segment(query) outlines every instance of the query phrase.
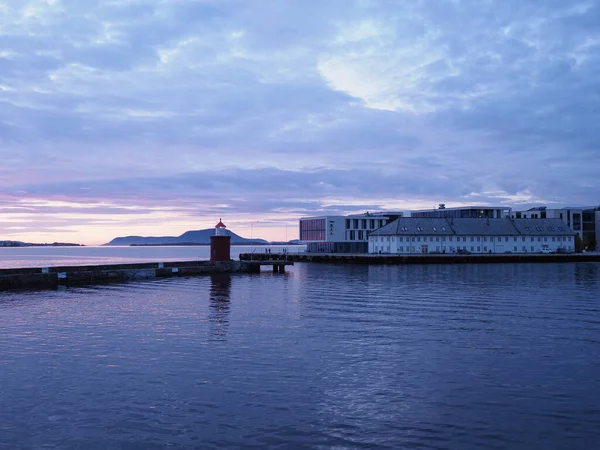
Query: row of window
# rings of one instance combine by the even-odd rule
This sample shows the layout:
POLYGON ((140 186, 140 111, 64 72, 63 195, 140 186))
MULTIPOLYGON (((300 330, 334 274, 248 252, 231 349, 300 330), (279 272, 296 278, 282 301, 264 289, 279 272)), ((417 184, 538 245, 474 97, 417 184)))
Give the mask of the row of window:
MULTIPOLYGON (((535 229, 540 232, 544 231, 542 227, 538 226, 536 226, 535 229)), ((525 227, 526 231, 533 231, 533 228, 529 226, 527 226, 525 227)), ((549 226, 548 229, 548 231, 555 231, 555 228, 551 226, 549 226)), ((560 231, 565 231, 565 227, 559 226, 558 229, 560 231)))
POLYGON ((387 223, 387 219, 345 219, 345 230, 374 230, 382 227, 387 223))
MULTIPOLYGON (((431 237, 423 236, 425 237, 417 236, 408 237, 398 236, 398 242, 408 241, 425 242, 454 242, 454 236, 441 236, 431 237)), ((573 239, 568 236, 539 237, 538 235, 537 240, 539 242, 548 242, 549 238, 553 242, 569 242, 573 239)), ((470 236, 470 242, 489 242, 494 242, 495 238, 492 237, 470 236)), ((379 237, 375 236, 374 238, 374 242, 391 242, 395 242, 396 236, 379 237)), ((497 242, 509 242, 509 237, 496 237, 497 242)), ((456 237, 456 242, 463 242, 467 242, 467 236, 459 237, 456 237)), ((530 242, 535 242, 536 237, 530 237, 530 242)), ((519 238, 517 237, 513 237, 513 242, 518 242, 519 238)), ((521 236, 520 241, 525 242, 527 238, 521 236)))
MULTIPOLYGON (((411 246, 399 246, 397 251, 398 253, 411 252, 427 253, 428 249, 411 246)), ((466 246, 462 246, 462 249, 464 251, 468 250, 472 252, 482 252, 487 253, 491 251, 487 246, 470 246, 469 250, 466 246)), ((461 246, 455 247, 451 247, 447 248, 446 246, 441 247, 437 246, 436 251, 447 251, 453 253, 461 249, 461 246)), ((390 252, 390 246, 375 246, 374 249, 375 252, 382 251, 390 252)), ((529 249, 525 246, 522 246, 520 251, 523 252, 529 252, 527 251, 535 252, 536 250, 534 246, 530 246, 529 249)), ((519 252, 518 246, 513 246, 512 251, 519 252)), ((572 250, 571 246, 566 248, 569 250, 572 250)))
POLYGON ((356 240, 361 241, 365 241, 368 235, 367 231, 360 230, 354 231, 356 230, 346 231, 347 235, 347 239, 351 241, 355 241, 356 240))

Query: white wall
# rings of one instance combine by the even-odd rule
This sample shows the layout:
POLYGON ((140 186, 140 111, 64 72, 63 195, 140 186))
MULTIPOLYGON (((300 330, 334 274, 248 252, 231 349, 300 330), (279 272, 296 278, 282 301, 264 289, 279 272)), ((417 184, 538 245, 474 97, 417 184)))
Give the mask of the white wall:
POLYGON ((340 242, 345 241, 345 217, 341 216, 331 216, 326 218, 326 242, 340 242))
POLYGON ((453 253, 460 249, 465 249, 472 253, 540 253, 544 247, 556 252, 557 248, 564 248, 570 251, 574 251, 574 237, 552 237, 506 236, 499 237, 477 236, 420 236, 369 236, 369 253, 399 253, 403 254, 440 252, 453 253))

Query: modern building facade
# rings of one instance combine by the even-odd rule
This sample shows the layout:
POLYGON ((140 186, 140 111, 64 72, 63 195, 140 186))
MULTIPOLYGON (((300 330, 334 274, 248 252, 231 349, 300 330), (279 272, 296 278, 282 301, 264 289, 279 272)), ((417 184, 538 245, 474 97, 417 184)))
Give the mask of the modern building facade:
POLYGON ((307 217, 299 219, 299 240, 307 245, 307 252, 346 253, 366 253, 368 249, 368 235, 375 230, 404 215, 401 211, 369 213, 344 216, 323 216, 307 217))
POLYGON ((511 214, 512 208, 508 207, 490 206, 470 206, 446 208, 445 204, 440 204, 438 208, 434 209, 411 211, 411 217, 448 218, 510 218, 511 214))
POLYGON ((598 249, 598 242, 600 239, 600 206, 553 208, 549 208, 542 206, 522 211, 513 211, 511 217, 518 219, 544 219, 557 218, 563 220, 578 236, 581 241, 582 248, 590 251, 598 249))
POLYGON ((563 251, 572 253, 575 249, 575 234, 561 219, 521 219, 499 218, 447 218, 412 217, 408 218, 400 218, 369 234, 368 241, 368 253, 412 254, 435 253, 459 253, 466 252, 479 254, 498 253, 530 253, 563 251))

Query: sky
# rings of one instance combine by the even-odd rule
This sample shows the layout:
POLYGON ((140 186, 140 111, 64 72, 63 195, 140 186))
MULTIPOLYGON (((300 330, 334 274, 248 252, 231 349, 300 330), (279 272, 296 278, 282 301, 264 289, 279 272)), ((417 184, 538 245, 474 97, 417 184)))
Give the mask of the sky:
POLYGON ((503 205, 519 209, 535 206, 599 205, 600 197, 600 1, 523 0, 0 0, 0 239, 34 242, 75 242, 94 246, 124 235, 163 236, 212 227, 221 219, 236 234, 275 240, 298 238, 298 217, 389 210, 403 210, 462 205, 503 205))

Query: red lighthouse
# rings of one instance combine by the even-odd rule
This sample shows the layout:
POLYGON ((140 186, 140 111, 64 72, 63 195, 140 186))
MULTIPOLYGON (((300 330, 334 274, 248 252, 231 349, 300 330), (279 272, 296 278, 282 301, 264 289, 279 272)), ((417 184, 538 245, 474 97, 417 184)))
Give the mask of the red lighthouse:
POLYGON ((211 242, 210 247, 210 261, 230 261, 230 244, 231 236, 226 233, 226 227, 220 219, 218 223, 215 227, 215 235, 210 236, 211 242))

